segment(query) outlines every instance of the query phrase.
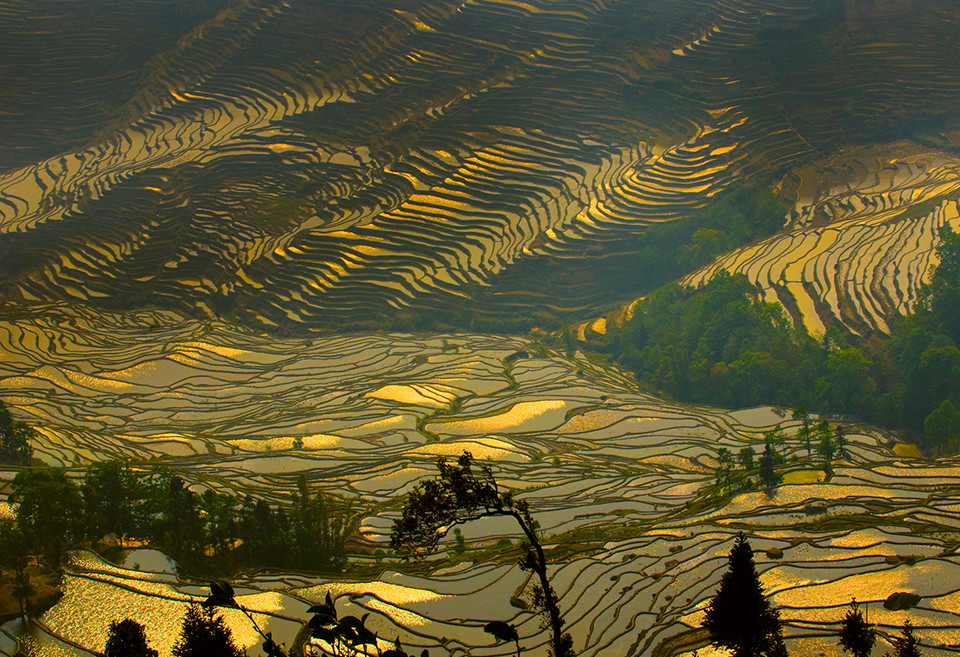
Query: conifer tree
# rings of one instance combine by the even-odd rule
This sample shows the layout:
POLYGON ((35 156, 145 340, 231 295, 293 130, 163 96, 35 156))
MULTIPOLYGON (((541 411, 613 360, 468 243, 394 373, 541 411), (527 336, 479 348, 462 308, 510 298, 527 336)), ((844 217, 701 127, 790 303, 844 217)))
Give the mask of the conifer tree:
POLYGON ((237 648, 233 641, 231 632, 220 615, 211 607, 202 608, 197 605, 191 605, 187 611, 182 625, 180 637, 172 650, 173 657, 242 657, 243 652, 237 648))
POLYGON ((753 561, 753 551, 742 531, 737 536, 729 555, 729 566, 721 581, 719 590, 708 606, 704 627, 709 631, 712 644, 717 647, 732 650, 734 657, 784 657, 787 653, 782 637, 779 612, 770 605, 763 592, 753 561))
POLYGON ((845 651, 852 653, 854 657, 868 657, 876 640, 876 633, 867 623, 854 598, 844 618, 840 634, 840 644, 845 651))
POLYGON ((894 657, 920 657, 919 642, 913 634, 912 626, 909 621, 905 621, 901 636, 894 639, 894 657))

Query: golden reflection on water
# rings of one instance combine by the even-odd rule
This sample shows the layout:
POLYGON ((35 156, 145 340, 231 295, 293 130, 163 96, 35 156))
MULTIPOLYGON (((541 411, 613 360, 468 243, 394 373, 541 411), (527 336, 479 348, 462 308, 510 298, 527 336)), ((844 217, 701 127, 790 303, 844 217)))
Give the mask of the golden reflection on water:
POLYGON ((475 458, 483 460, 499 460, 512 458, 517 459, 529 460, 529 458, 518 453, 513 446, 509 443, 491 438, 473 440, 426 444, 413 451, 418 453, 456 457, 468 450, 475 458))
POLYGON ((518 428, 522 425, 537 419, 550 411, 560 410, 566 408, 566 402, 562 400, 543 400, 537 401, 519 402, 503 413, 486 417, 442 423, 435 423, 431 425, 434 429, 438 428, 445 432, 454 431, 459 432, 486 433, 493 433, 518 428))
POLYGON ((365 395, 367 397, 376 398, 388 401, 394 401, 406 404, 438 407, 448 405, 456 396, 450 393, 432 386, 414 386, 390 384, 382 387, 365 395))
POLYGON ((181 342, 182 347, 192 347, 204 351, 208 351, 227 358, 236 359, 251 353, 250 350, 239 349, 222 346, 199 341, 181 342))
POLYGON ((322 600, 328 592, 336 599, 342 596, 362 595, 367 594, 373 596, 393 606, 402 606, 411 604, 432 602, 452 597, 429 590, 410 587, 379 581, 372 582, 354 582, 332 583, 296 590, 297 594, 307 599, 314 600, 322 600))

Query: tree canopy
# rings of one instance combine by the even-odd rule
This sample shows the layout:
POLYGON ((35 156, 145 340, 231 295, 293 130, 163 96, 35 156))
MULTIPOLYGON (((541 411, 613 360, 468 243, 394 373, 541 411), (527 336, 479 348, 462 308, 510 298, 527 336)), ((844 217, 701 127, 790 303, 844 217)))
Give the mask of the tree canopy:
POLYGON ((33 548, 42 552, 49 565, 54 568, 59 568, 65 547, 82 534, 83 504, 79 489, 62 468, 37 468, 22 470, 16 475, 12 483, 12 491, 9 500, 14 507, 18 525, 33 548))
POLYGON ((36 431, 24 423, 13 419, 5 403, 0 400, 0 463, 18 465, 28 465, 33 453, 28 441, 36 435, 36 431))
POLYGON ((107 639, 103 655, 105 657, 157 657, 158 652, 148 647, 144 626, 132 619, 128 618, 121 621, 112 621, 109 627, 107 639))
POLYGON ((453 465, 441 457, 437 459, 438 478, 419 483, 407 496, 401 517, 394 522, 391 537, 391 547, 402 553, 415 556, 423 556, 434 550, 443 536, 456 525, 485 517, 508 516, 515 519, 526 539, 525 554, 520 563, 522 568, 534 571, 540 583, 534 588, 534 604, 543 614, 545 625, 551 632, 550 654, 556 657, 573 657, 572 637, 562 631, 563 623, 556 597, 548 579, 546 558, 537 533, 537 526, 525 501, 515 501, 510 493, 499 491, 491 470, 487 465, 475 468, 472 455, 465 451, 453 465))
POLYGON ((173 657, 242 657, 243 653, 234 643, 231 631, 226 625, 221 615, 212 607, 202 607, 198 605, 191 605, 186 612, 181 629, 180 635, 172 650, 173 657))
POLYGON ((937 251, 941 262, 923 288, 914 314, 893 319, 891 336, 860 336, 833 325, 823 336, 810 336, 801 325, 794 326, 785 310, 778 304, 765 302, 761 291, 743 275, 720 270, 707 284, 695 290, 670 282, 637 303, 631 319, 620 328, 612 327, 594 347, 606 351, 646 382, 680 400, 736 407, 770 404, 840 414, 925 436, 926 448, 944 453, 960 450, 960 338, 960 236, 947 227, 942 230, 937 251))

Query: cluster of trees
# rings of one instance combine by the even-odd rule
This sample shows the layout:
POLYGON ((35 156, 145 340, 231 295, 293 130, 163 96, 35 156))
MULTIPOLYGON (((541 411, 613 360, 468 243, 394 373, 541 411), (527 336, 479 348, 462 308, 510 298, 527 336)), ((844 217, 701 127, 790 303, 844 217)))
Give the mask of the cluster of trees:
MULTIPOLYGON (((779 426, 763 433, 764 447, 758 458, 757 450, 750 446, 742 447, 735 456, 727 447, 718 448, 715 489, 720 495, 750 489, 758 485, 769 491, 778 485, 783 479, 778 469, 785 465, 786 459, 780 450, 786 444, 786 436, 779 426)), ((793 409, 793 418, 802 422, 797 438, 805 445, 808 459, 818 458, 827 476, 832 475, 832 463, 835 458, 845 458, 847 442, 843 426, 838 424, 832 426, 828 421, 822 420, 811 427, 809 415, 804 407, 793 409)))
MULTIPOLYGON (((728 556, 728 568, 722 577, 717 593, 708 605, 703 626, 709 632, 712 645, 731 651, 735 657, 788 657, 782 633, 782 623, 778 609, 772 606, 763 591, 753 560, 753 551, 744 533, 740 531, 728 556)), ((840 648, 856 657, 868 657, 876 641, 876 631, 867 623, 854 598, 843 619, 838 636, 840 648)), ((895 638, 893 657, 920 657, 919 643, 908 620, 903 627, 901 636, 895 638)))
POLYGON ((960 286, 960 235, 945 227, 937 251, 941 261, 928 285, 924 287, 915 313, 896 322, 891 339, 876 337, 850 345, 846 336, 834 327, 817 340, 800 327, 794 327, 780 304, 763 302, 759 290, 742 275, 721 271, 703 288, 694 290, 672 283, 654 292, 637 305, 633 318, 620 330, 611 330, 599 346, 644 380, 680 400, 736 407, 771 404, 789 407, 801 406, 845 415, 925 436, 927 449, 950 454, 960 450, 960 286))
MULTIPOLYGON (((406 497, 401 518, 394 522, 391 545, 402 554, 421 558, 436 549, 442 537, 459 524, 486 517, 513 517, 527 540, 520 566, 535 573, 538 583, 533 590, 534 605, 542 615, 544 628, 550 632, 549 654, 554 657, 575 657, 571 636, 562 632, 563 620, 547 575, 546 559, 539 538, 539 529, 526 504, 500 492, 489 468, 476 466, 470 454, 465 452, 453 465, 441 457, 437 461, 439 477, 419 483, 406 497)), ((717 592, 708 605, 703 623, 715 647, 731 651, 735 657, 788 657, 779 610, 771 604, 764 593, 754 564, 752 548, 743 532, 738 533, 728 557, 728 568, 722 577, 717 592)), ((233 608, 245 613, 263 639, 262 648, 266 657, 287 657, 287 649, 258 627, 252 615, 237 602, 230 584, 222 581, 211 583, 209 597, 200 605, 191 605, 184 618, 181 633, 172 653, 177 657, 236 657, 241 654, 216 608, 233 608)), ((340 616, 329 592, 323 604, 313 605, 301 636, 319 641, 332 654, 344 657, 376 654, 380 657, 411 657, 396 640, 393 648, 382 650, 378 636, 365 625, 366 617, 340 616)), ((148 646, 144 627, 132 619, 112 623, 103 657, 149 657, 157 655, 148 646)), ((839 645, 855 657, 869 657, 877 636, 854 600, 845 614, 838 635, 839 645)), ((902 635, 894 640, 894 657, 920 657, 919 644, 909 623, 904 624, 902 635)), ((514 642, 518 657, 522 650, 516 628, 503 621, 493 621, 483 629, 500 642, 514 642)), ((429 657, 429 650, 423 649, 419 657, 429 657)), ((300 636, 294 644, 303 647, 300 636)), ((288 654, 300 654, 296 647, 288 654)))
MULTIPOLYGON (((549 654, 553 657, 574 657, 571 636, 563 631, 563 622, 556 595, 549 582, 546 557, 539 540, 539 528, 524 501, 514 501, 509 492, 500 492, 490 469, 475 464, 470 453, 464 452, 453 465, 441 457, 437 459, 438 478, 422 482, 407 494, 400 520, 396 520, 391 535, 391 546, 404 556, 420 558, 435 550, 442 538, 459 524, 486 517, 512 517, 526 538, 520 567, 533 572, 538 579, 532 590, 533 606, 541 615, 544 627, 551 635, 549 654)), ((180 637, 173 651, 174 657, 235 657, 240 654, 221 618, 212 610, 216 607, 235 608, 246 614, 263 639, 262 648, 267 657, 287 657, 286 647, 275 643, 270 633, 263 633, 253 618, 236 600, 230 584, 220 581, 211 584, 211 594, 201 606, 191 605, 184 619, 180 637)), ((343 657, 375 654, 379 657, 414 657, 404 651, 398 638, 391 649, 381 651, 379 637, 365 625, 366 617, 340 616, 328 592, 325 602, 307 610, 312 616, 306 624, 308 636, 326 645, 333 654, 343 657)), ((132 619, 111 623, 105 657, 147 657, 151 654, 143 626, 132 619), (126 651, 111 652, 111 645, 136 646, 126 651)), ((521 649, 516 628, 504 621, 492 621, 483 628, 499 642, 514 642, 519 657, 521 649)), ((429 650, 423 649, 419 657, 429 657, 429 650)))
POLYGON ((15 510, 15 519, 0 522, 0 563, 14 571, 15 592, 21 601, 21 612, 31 591, 25 568, 31 556, 55 570, 60 567, 66 547, 83 543, 94 544, 112 533, 122 545, 130 541, 156 546, 195 571, 222 574, 247 566, 295 567, 300 570, 339 571, 346 565, 345 541, 355 529, 356 517, 349 502, 310 488, 302 475, 288 507, 273 507, 264 500, 248 496, 242 498, 208 489, 201 493, 193 491, 182 478, 162 466, 140 472, 124 461, 113 460, 91 464, 78 484, 63 469, 43 467, 22 470, 14 478, 9 499, 15 510))

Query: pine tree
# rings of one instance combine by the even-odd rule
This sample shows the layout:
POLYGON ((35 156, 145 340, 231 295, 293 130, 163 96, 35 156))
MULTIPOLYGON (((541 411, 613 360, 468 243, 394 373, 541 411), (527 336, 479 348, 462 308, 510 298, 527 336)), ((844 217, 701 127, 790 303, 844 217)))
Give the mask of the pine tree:
POLYGON ((118 622, 111 621, 103 657, 157 657, 158 652, 148 647, 144 626, 133 620, 128 618, 118 622))
POLYGON ((897 637, 894 641, 894 657, 920 657, 919 642, 913 634, 912 627, 909 621, 906 621, 903 628, 901 637, 897 637))
POLYGON ((191 605, 188 609, 183 622, 180 636, 172 651, 173 657, 242 657, 243 653, 237 648, 233 641, 231 632, 220 615, 216 613, 212 607, 202 608, 196 605, 191 605))
POLYGON ((772 607, 764 595, 753 561, 753 552, 743 532, 739 532, 729 556, 729 566, 721 581, 719 590, 708 606, 704 627, 709 631, 712 644, 717 647, 732 650, 734 657, 785 656, 786 651, 782 638, 779 612, 772 607))
POLYGON ((854 657, 868 657, 876 640, 876 633, 867 623, 859 609, 855 598, 851 603, 843 622, 840 634, 840 644, 844 650, 852 653, 854 657))

